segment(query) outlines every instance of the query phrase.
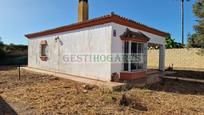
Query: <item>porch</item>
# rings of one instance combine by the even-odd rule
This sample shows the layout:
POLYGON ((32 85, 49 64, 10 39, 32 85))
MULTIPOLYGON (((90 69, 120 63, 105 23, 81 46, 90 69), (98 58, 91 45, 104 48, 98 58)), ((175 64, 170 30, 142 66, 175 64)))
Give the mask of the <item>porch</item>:
POLYGON ((123 71, 120 72, 120 80, 135 80, 143 78, 147 79, 148 76, 155 74, 159 75, 165 71, 165 45, 162 39, 162 42, 158 41, 157 43, 153 40, 147 36, 140 32, 134 32, 127 29, 125 33, 122 36, 121 34, 121 39, 123 42, 123 51, 125 55, 131 56, 131 59, 129 56, 127 61, 126 59, 123 64, 123 71), (159 49, 158 65, 158 69, 148 69, 147 65, 148 49, 152 47, 156 47, 155 48, 159 49), (134 59, 132 58, 136 58, 136 60, 134 59))
POLYGON ((133 87, 143 87, 147 85, 157 83, 161 81, 161 80, 160 78, 165 75, 165 72, 164 71, 160 71, 157 69, 148 69, 144 76, 142 77, 138 77, 136 74, 137 78, 135 79, 126 80, 124 81, 123 79, 123 82, 125 82, 133 87))

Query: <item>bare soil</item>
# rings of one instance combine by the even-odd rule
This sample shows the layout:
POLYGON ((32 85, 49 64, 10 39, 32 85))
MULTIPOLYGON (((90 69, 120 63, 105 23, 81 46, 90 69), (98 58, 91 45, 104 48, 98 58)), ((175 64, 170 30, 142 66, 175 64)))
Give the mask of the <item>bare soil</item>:
POLYGON ((129 115, 134 114, 146 114, 153 115, 151 114, 161 115, 172 114, 176 115, 187 114, 191 115, 196 114, 204 115, 204 91, 203 89, 204 85, 200 84, 184 83, 181 84, 181 81, 167 81, 142 88, 134 88, 128 91, 114 92, 104 89, 98 88, 98 87, 57 78, 53 76, 45 75, 31 72, 23 70, 22 73, 21 80, 18 79, 18 71, 14 68, 9 68, 2 70, 0 67, 0 115, 5 113, 10 114, 15 114, 30 115, 35 114, 39 115, 44 114, 71 114, 78 115, 85 114, 89 115, 102 114, 106 114, 110 115, 115 114, 129 115), (193 86, 198 90, 191 89, 193 86))

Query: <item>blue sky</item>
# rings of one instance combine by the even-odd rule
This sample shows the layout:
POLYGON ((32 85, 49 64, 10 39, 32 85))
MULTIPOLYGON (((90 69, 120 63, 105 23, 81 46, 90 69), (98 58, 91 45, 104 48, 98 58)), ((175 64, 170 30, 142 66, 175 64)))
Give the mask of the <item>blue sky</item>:
MULTIPOLYGON (((78 0, 0 0, 0 35, 4 43, 27 44, 27 40, 24 36, 25 34, 40 31, 70 24, 77 22, 77 6, 78 0)), ((181 33, 180 0, 89 0, 90 14, 90 18, 93 18, 108 14, 111 12, 115 12, 115 13, 126 17, 142 23, 149 26, 159 29, 163 31, 171 33, 173 37, 176 41, 181 42, 181 33)), ((190 1, 185 3, 185 37, 187 38, 187 33, 193 33, 192 25, 196 24, 194 16, 192 12, 192 6, 195 0, 190 1)))

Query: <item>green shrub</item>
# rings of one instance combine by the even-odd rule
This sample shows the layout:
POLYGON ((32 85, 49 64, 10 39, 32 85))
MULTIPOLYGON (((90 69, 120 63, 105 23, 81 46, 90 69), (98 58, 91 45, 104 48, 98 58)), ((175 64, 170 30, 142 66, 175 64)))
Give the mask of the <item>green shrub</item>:
POLYGON ((1 60, 3 61, 0 61, 0 65, 27 65, 27 63, 28 57, 26 56, 23 56, 19 57, 6 57, 1 60))

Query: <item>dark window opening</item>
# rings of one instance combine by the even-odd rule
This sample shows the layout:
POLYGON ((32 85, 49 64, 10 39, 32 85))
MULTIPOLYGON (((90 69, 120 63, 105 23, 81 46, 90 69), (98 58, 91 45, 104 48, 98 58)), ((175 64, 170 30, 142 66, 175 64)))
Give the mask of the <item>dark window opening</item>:
POLYGON ((124 71, 128 71, 128 60, 129 46, 129 42, 125 42, 124 45, 124 57, 125 55, 124 59, 125 57, 124 62, 124 71))

